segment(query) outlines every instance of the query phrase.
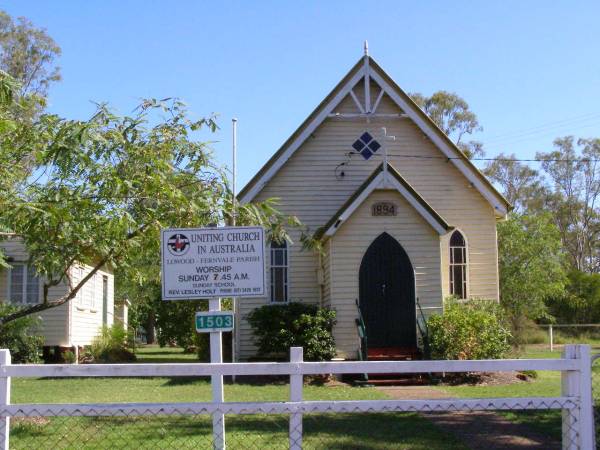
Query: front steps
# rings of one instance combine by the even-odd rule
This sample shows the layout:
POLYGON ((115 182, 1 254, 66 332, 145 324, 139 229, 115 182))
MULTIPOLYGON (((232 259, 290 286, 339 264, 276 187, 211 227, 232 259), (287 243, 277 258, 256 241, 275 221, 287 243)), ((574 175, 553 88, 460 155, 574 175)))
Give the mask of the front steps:
POLYGON ((405 361, 421 359, 421 353, 417 347, 382 347, 380 348, 369 348, 367 354, 367 361, 405 361))
MULTIPOLYGON (((405 361, 418 360, 422 358, 422 354, 417 347, 382 347, 378 348, 368 348, 367 361, 405 361)), ((362 385, 375 385, 379 386, 402 385, 424 384, 428 382, 428 378, 422 374, 408 374, 404 373, 400 374, 390 373, 379 373, 377 374, 367 374, 369 380, 357 380, 356 383, 362 385)))

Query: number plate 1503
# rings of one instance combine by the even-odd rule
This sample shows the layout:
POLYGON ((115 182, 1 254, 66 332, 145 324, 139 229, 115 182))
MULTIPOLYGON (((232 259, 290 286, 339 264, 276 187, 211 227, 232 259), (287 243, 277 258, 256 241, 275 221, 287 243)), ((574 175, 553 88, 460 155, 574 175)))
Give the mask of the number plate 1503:
POLYGON ((234 326, 234 314, 230 311, 223 312, 197 312, 195 318, 196 332, 224 332, 233 330, 234 326))

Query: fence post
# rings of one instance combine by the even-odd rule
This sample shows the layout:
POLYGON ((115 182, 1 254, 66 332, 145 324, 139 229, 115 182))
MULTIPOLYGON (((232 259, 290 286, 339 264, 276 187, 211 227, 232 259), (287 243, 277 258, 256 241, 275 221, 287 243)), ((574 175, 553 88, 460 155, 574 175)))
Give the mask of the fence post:
MULTIPOLYGON (((562 446, 563 450, 575 450, 578 446, 577 425, 579 421, 579 408, 570 410, 566 409, 562 409, 562 446)), ((579 380, 577 371, 561 371, 561 396, 574 397, 578 396, 579 390, 578 384, 579 380)), ((561 356, 565 359, 574 359, 578 356, 574 345, 565 345, 561 356)))
POLYGON ((553 327, 551 323, 549 326, 549 335, 550 351, 554 351, 553 334, 553 327))
POLYGON ((595 443, 594 416, 592 390, 591 350, 590 345, 577 345, 577 355, 581 365, 579 373, 580 377, 580 415, 579 430, 580 448, 585 449, 595 449, 595 443))
MULTIPOLYGON (((289 446, 290 450, 301 450, 302 448, 303 431, 302 426, 302 413, 291 413, 289 421, 289 446)), ((290 402, 298 402, 302 401, 303 381, 303 374, 290 374, 290 402)), ((290 347, 290 362, 295 363, 303 363, 303 347, 290 347)))
MULTIPOLYGON (((5 450, 9 450, 9 437, 10 417, 6 416, 2 416, 0 419, 0 449, 5 450)), ((10 404, 10 400, 11 382, 10 377, 2 376, 4 377, 0 377, 0 408, 4 407, 10 404)), ((11 358, 10 351, 6 349, 2 349, 0 352, 0 366, 11 365, 11 358)))
POLYGON ((577 449, 594 449, 594 430, 591 383, 591 364, 590 347, 586 345, 564 345, 563 358, 579 360, 579 370, 561 372, 562 396, 577 398, 578 407, 570 410, 562 409, 562 448, 566 450, 577 449))

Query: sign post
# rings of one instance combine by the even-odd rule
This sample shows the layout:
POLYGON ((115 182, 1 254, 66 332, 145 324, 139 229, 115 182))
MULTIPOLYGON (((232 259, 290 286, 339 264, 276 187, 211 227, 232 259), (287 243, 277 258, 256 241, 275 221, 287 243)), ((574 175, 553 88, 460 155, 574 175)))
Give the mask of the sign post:
MULTIPOLYGON (((213 428, 213 449, 225 449, 225 431, 224 414, 221 412, 214 412, 212 416, 213 428)), ((223 363, 222 346, 222 333, 218 331, 210 333, 210 355, 211 363, 223 363)), ((223 375, 211 375, 212 399, 213 403, 224 403, 223 375)), ((221 311, 221 298, 209 298, 209 312, 214 312, 221 311)))
MULTIPOLYGON (((264 230, 260 227, 223 227, 219 228, 175 229, 165 229, 161 231, 162 300, 177 300, 208 299, 209 303, 208 313, 196 313, 196 331, 210 333, 210 351, 211 363, 223 363, 222 331, 233 330, 234 325, 233 314, 221 313, 221 297, 256 297, 265 295, 264 230)), ((225 449, 226 444, 225 437, 224 416, 223 412, 214 412, 213 417, 213 449, 225 449)), ((211 375, 212 397, 214 403, 224 403, 223 375, 211 375)))

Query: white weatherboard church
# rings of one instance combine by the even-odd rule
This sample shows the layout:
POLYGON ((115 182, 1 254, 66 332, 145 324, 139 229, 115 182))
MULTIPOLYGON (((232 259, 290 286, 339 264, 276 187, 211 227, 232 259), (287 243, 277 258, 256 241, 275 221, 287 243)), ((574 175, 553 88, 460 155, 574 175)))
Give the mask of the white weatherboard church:
POLYGON ((505 218, 510 206, 485 177, 454 144, 365 51, 364 55, 237 196, 241 204, 279 197, 281 212, 296 216, 317 233, 323 244, 324 254, 304 250, 296 237, 294 245, 272 245, 267 260, 267 296, 262 298, 243 298, 239 303, 237 338, 239 359, 244 360, 256 355, 251 329, 244 318, 252 309, 266 304, 296 301, 322 305, 337 310, 337 322, 334 332, 339 357, 356 360, 361 346, 356 321, 360 310, 364 319, 370 354, 379 356, 417 353, 417 300, 425 316, 442 311, 444 297, 499 299, 496 222, 505 218))

